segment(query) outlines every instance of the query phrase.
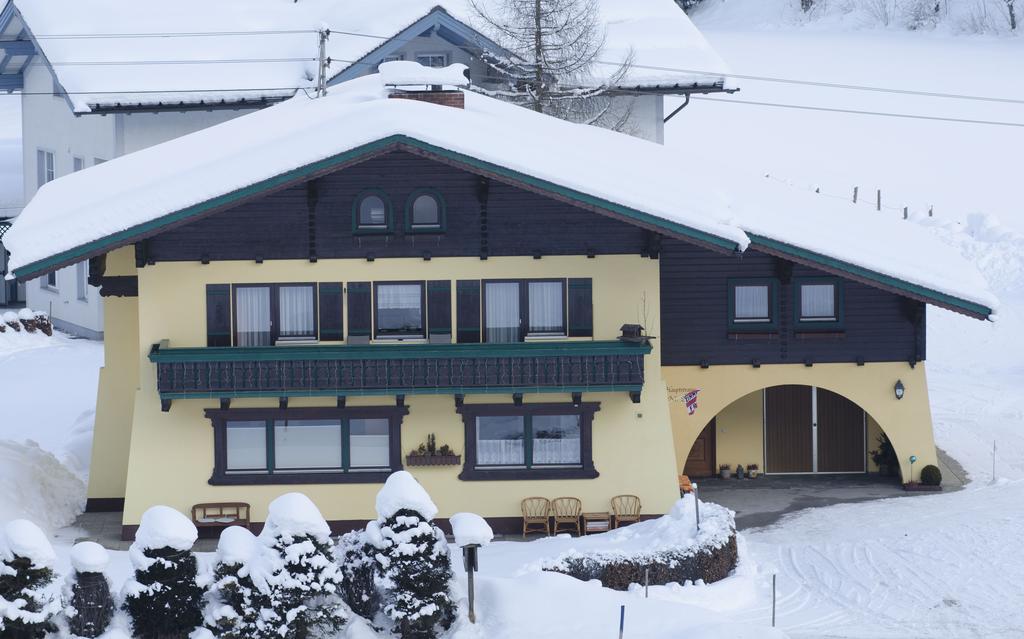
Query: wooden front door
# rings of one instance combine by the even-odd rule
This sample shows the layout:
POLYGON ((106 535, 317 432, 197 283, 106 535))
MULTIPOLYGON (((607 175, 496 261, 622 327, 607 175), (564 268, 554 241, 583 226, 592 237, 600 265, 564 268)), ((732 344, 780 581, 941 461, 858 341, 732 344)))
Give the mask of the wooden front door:
POLYGON ((707 477, 715 475, 715 418, 703 429, 691 448, 684 467, 684 474, 692 478, 697 477, 707 477))
POLYGON ((765 389, 765 446, 766 464, 765 473, 806 473, 813 472, 813 437, 812 386, 786 385, 765 389))
POLYGON ((818 472, 866 472, 865 413, 861 408, 847 398, 827 390, 817 388, 817 412, 818 472))

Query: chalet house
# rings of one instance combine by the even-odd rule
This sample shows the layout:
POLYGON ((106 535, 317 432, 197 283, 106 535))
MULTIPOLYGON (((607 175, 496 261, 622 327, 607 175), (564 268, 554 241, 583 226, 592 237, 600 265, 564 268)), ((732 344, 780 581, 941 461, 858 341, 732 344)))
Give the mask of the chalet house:
POLYGON ((89 509, 123 509, 123 533, 130 538, 148 506, 165 503, 184 511, 202 502, 249 502, 258 522, 275 496, 295 489, 310 495, 337 530, 358 526, 373 517, 373 496, 389 472, 407 467, 431 493, 444 517, 465 509, 483 514, 500 530, 516 530, 523 497, 579 496, 586 511, 604 511, 615 494, 638 494, 645 516, 666 513, 678 497, 678 472, 713 473, 717 463, 756 463, 769 473, 866 473, 873 436, 884 431, 895 445, 905 481, 936 460, 925 370, 925 316, 929 304, 985 320, 997 305, 980 276, 956 254, 907 222, 862 215, 855 207, 722 167, 704 165, 680 174, 681 154, 643 140, 534 113, 472 92, 389 86, 387 64, 380 73, 340 84, 324 98, 292 100, 70 175, 43 188, 8 234, 18 278, 29 280, 86 259, 104 300, 107 326, 89 485, 89 509), (411 454, 431 437, 458 456, 446 465, 420 466, 411 454))
MULTIPOLYGON (((198 0, 152 3, 117 0, 7 0, 0 10, 0 91, 22 91, 24 202, 28 202, 42 184, 73 172, 229 120, 314 89, 319 78, 319 30, 324 24, 334 29, 326 43, 325 79, 330 86, 374 72, 381 62, 391 60, 415 61, 430 67, 466 63, 476 84, 486 89, 500 88, 501 72, 484 63, 484 58, 507 60, 510 55, 483 33, 467 0, 377 0, 365 3, 336 0, 219 0, 213 3, 198 0), (167 37, 149 37, 145 34, 171 34, 167 37)), ((628 130, 646 139, 662 142, 665 117, 664 96, 727 91, 723 63, 673 0, 600 0, 601 12, 607 27, 603 61, 633 60, 620 86, 611 87, 612 100, 628 115, 628 130)), ((102 338, 104 320, 96 290, 88 285, 88 264, 79 262, 27 284, 28 306, 49 311, 57 328, 88 337, 102 338)), ((594 82, 603 82, 619 68, 601 63, 594 70, 594 82)))

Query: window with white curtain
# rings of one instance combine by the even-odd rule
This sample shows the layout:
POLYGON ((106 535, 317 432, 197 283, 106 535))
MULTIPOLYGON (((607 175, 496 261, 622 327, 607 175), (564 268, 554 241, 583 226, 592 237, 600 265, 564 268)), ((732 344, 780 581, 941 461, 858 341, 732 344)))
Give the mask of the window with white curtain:
POLYGON ((529 281, 528 286, 528 335, 565 335, 565 323, 564 302, 565 294, 563 281, 529 281))
POLYGON ((481 416, 476 418, 477 450, 477 466, 526 466, 526 432, 524 416, 481 416))
POLYGON ((235 318, 236 322, 237 346, 268 346, 272 344, 271 302, 271 286, 241 286, 235 288, 235 318))
POLYGON ((517 415, 492 415, 476 417, 476 466, 481 467, 495 466, 532 468, 542 466, 579 467, 582 458, 581 419, 579 414, 521 414, 517 415))
POLYGON ((423 282, 413 283, 379 283, 375 284, 376 310, 376 338, 425 338, 425 322, 423 300, 423 282))
POLYGON ((579 415, 536 415, 531 417, 532 445, 532 465, 577 465, 581 463, 581 432, 579 415))
POLYGON ((829 283, 816 283, 812 284, 801 284, 799 288, 800 294, 800 321, 836 321, 836 293, 835 284, 829 283))
POLYGON ((486 282, 484 288, 485 341, 492 343, 508 343, 520 341, 521 332, 520 297, 520 284, 516 282, 486 282))
POLYGON ((314 287, 310 285, 291 286, 283 285, 279 287, 279 304, 280 328, 279 339, 315 339, 314 300, 314 287))
POLYGON ((735 285, 734 290, 734 322, 766 322, 770 321, 769 301, 770 291, 768 284, 762 285, 735 285))

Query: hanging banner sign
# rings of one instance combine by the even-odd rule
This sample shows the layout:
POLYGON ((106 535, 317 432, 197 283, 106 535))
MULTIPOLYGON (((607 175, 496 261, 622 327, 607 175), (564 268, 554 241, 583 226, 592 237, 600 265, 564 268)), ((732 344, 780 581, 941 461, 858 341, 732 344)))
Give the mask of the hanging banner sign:
POLYGON ((694 415, 698 407, 698 395, 701 389, 677 388, 669 388, 670 395, 668 400, 685 403, 689 415, 694 415))

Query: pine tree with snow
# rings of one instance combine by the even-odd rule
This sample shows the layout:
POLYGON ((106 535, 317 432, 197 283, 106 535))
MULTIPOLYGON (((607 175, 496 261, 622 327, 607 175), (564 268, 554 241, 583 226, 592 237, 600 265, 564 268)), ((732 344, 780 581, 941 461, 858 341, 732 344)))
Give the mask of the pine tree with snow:
POLYGON ((430 523, 438 511, 429 496, 412 475, 404 470, 391 475, 377 496, 376 505, 379 519, 367 525, 367 539, 377 548, 378 584, 384 591, 383 611, 392 623, 394 632, 404 639, 429 639, 448 629, 455 619, 455 604, 450 591, 450 583, 453 577, 447 543, 443 531, 430 523))
POLYGON ((269 605, 269 597, 254 584, 251 571, 259 561, 257 539, 248 529, 237 526, 232 526, 225 529, 221 534, 217 550, 217 560, 208 597, 207 626, 216 636, 225 639, 247 639, 274 636, 264 623, 261 614, 262 609, 269 605))
POLYGON ((115 607, 108 580, 104 572, 109 562, 108 552, 96 542, 81 542, 72 547, 71 560, 74 571, 69 579, 70 597, 65 612, 69 630, 75 637, 97 638, 106 631, 112 619, 115 607))
POLYGON ((168 637, 185 637, 202 624, 203 588, 197 584, 197 560, 191 549, 198 536, 197 530, 191 521, 179 512, 166 506, 154 506, 144 513, 134 542, 129 550, 129 556, 135 569, 134 576, 126 584, 124 590, 124 610, 131 616, 135 637, 142 639, 162 639, 168 637))
POLYGON ((262 618, 279 639, 306 639, 319 633, 328 634, 342 628, 348 619, 348 611, 341 597, 342 576, 329 535, 330 529, 319 511, 309 498, 299 493, 288 493, 270 503, 268 517, 259 540, 268 550, 273 563, 266 575, 268 601, 262 612, 262 618))
POLYGON ((0 539, 0 637, 16 639, 34 639, 43 637, 56 629, 52 619, 61 610, 60 591, 53 568, 56 556, 45 534, 34 524, 26 520, 14 520, 7 524, 0 539))
POLYGON ((380 611, 381 599, 376 583, 376 563, 373 557, 376 552, 375 547, 368 543, 365 531, 356 529, 342 536, 338 544, 338 553, 344 578, 341 589, 342 598, 352 611, 364 618, 372 621, 380 611))

